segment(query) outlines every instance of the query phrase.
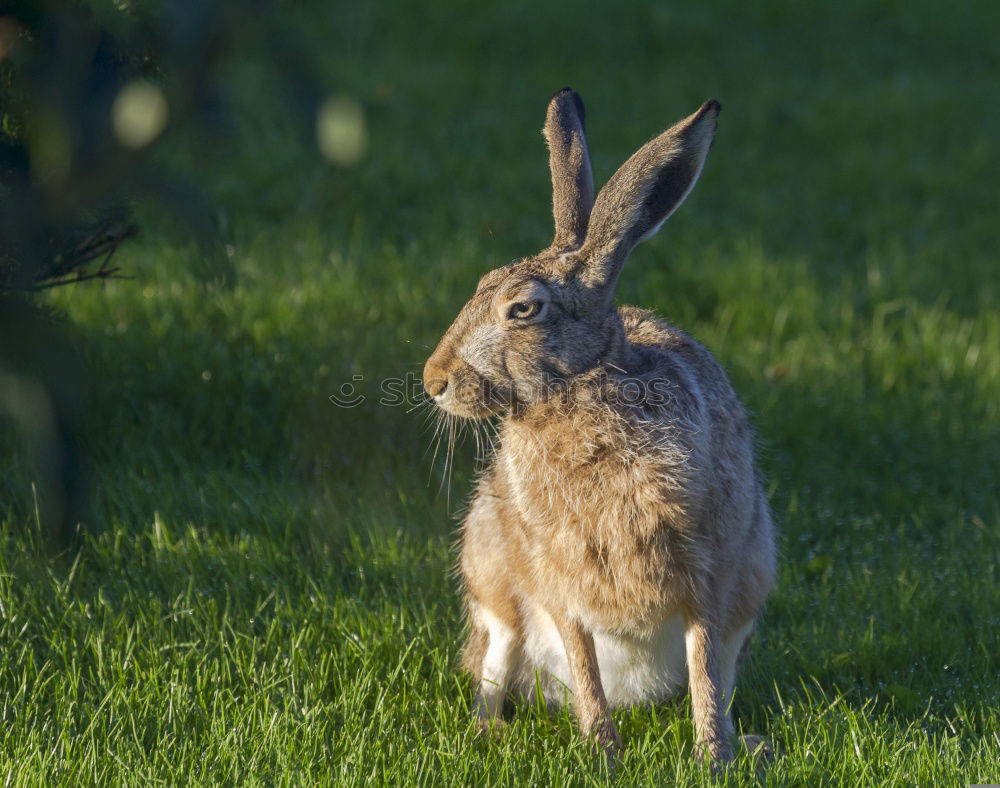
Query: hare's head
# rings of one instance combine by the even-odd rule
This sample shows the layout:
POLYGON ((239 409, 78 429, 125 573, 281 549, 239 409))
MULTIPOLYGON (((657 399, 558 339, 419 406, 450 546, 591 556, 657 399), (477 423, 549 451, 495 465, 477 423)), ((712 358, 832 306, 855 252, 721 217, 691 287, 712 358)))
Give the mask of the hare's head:
POLYGON ((701 171, 715 131, 720 105, 714 99, 643 146, 614 174, 595 199, 585 134, 583 103, 575 92, 566 88, 551 99, 543 132, 549 146, 555 232, 552 244, 539 254, 488 272, 424 366, 425 391, 448 413, 478 419, 513 404, 528 404, 543 397, 553 384, 603 364, 619 363, 625 340, 614 301, 614 291, 623 263, 635 244, 653 235, 690 192, 701 171))

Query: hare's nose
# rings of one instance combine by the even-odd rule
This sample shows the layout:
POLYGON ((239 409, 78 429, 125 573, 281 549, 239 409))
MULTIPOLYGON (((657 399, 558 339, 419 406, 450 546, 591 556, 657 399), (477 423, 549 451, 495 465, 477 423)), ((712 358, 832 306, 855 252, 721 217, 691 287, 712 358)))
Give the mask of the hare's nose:
POLYGON ((429 397, 436 398, 444 394, 448 386, 447 358, 439 347, 426 362, 423 372, 423 386, 429 397))
POLYGON ((431 378, 429 379, 425 377, 424 382, 424 386, 425 390, 430 397, 436 398, 444 394, 448 386, 448 382, 447 379, 439 378, 431 378))

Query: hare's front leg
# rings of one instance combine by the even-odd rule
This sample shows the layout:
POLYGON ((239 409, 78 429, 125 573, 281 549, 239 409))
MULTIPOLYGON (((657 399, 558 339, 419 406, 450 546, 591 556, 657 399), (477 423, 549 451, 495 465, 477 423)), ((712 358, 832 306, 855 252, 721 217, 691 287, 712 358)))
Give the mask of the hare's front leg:
POLYGON ((610 755, 615 756, 622 745, 621 738, 611 717, 600 676, 593 636, 579 621, 566 617, 555 618, 567 657, 573 682, 574 706, 583 734, 590 737, 610 755))
POLYGON ((732 724, 728 716, 727 697, 731 690, 732 676, 723 676, 724 668, 722 663, 724 658, 721 638, 717 628, 707 616, 695 614, 686 619, 685 639, 690 691, 696 738, 696 751, 699 757, 707 757, 716 762, 725 762, 732 759, 732 724))

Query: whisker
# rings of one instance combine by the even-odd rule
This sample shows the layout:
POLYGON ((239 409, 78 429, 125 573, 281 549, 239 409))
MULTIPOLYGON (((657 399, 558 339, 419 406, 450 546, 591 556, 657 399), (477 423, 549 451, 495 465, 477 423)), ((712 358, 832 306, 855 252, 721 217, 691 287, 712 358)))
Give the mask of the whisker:
POLYGON ((501 442, 498 423, 493 416, 482 419, 468 419, 456 416, 437 406, 430 397, 423 396, 405 411, 411 413, 423 408, 424 433, 431 431, 423 457, 431 454, 428 472, 428 485, 435 474, 439 455, 444 456, 438 488, 438 495, 444 490, 446 497, 446 505, 451 515, 451 491, 457 452, 467 442, 470 431, 475 444, 474 465, 476 475, 483 473, 497 453, 501 442))
POLYGON ((496 455, 498 451, 500 443, 500 438, 499 429, 495 421, 492 418, 484 420, 484 428, 490 443, 491 457, 496 455))
POLYGON ((477 437, 477 471, 481 472, 487 465, 492 456, 492 441, 488 431, 487 420, 481 422, 477 422, 475 426, 477 437))
POLYGON ((433 443, 434 449, 430 464, 428 478, 428 485, 432 477, 443 435, 443 429, 445 421, 445 414, 439 410, 435 410, 434 414, 436 418, 434 433, 428 446, 428 451, 430 448, 430 443, 433 443))
POLYGON ((441 429, 441 436, 440 441, 443 442, 444 448, 443 456, 444 462, 442 470, 441 478, 438 489, 438 494, 442 491, 444 486, 448 462, 448 436, 450 429, 450 415, 445 412, 442 414, 441 429))
POLYGON ((445 467, 442 482, 446 495, 446 507, 450 512, 450 496, 452 469, 454 462, 454 455, 456 431, 455 417, 448 413, 448 437, 447 448, 445 456, 445 467))
POLYGON ((423 428, 426 430, 430 421, 434 414, 433 409, 426 409, 421 415, 423 428))
POLYGON ((428 400, 424 399, 416 401, 418 402, 404 412, 408 414, 422 407, 425 407, 430 404, 428 400))
POLYGON ((473 424, 473 430, 476 446, 476 461, 477 469, 479 464, 482 453, 482 445, 478 422, 473 424))

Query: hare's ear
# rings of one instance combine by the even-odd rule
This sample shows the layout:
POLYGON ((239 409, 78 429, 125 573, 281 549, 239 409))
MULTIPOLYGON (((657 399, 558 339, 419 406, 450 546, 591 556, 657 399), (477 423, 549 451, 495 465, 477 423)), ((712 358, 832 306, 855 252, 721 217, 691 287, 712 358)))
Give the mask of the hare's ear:
POLYGON ((583 102, 577 93, 569 88, 565 88, 553 96, 549 104, 543 134, 548 145, 553 192, 553 209, 555 232, 552 248, 561 252, 578 248, 583 243, 594 201, 594 187, 584 128, 585 115, 583 102))
POLYGON ((720 104, 712 100, 705 103, 697 112, 681 121, 647 143, 625 162, 602 189, 593 208, 586 240, 578 254, 582 264, 581 277, 588 288, 613 290, 623 263, 634 246, 657 232, 663 223, 683 201, 698 179, 714 136, 720 104))

